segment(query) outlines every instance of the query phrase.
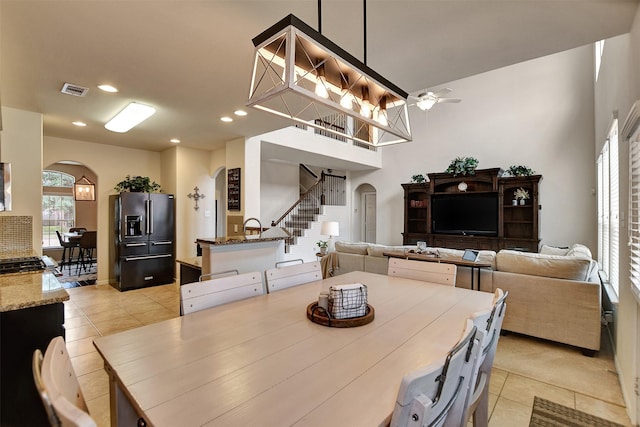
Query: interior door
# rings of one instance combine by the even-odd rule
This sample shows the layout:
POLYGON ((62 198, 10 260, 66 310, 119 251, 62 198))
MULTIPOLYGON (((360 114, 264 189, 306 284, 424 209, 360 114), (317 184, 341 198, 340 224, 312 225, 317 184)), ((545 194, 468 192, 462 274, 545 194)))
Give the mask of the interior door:
POLYGON ((367 192, 363 194, 363 199, 364 231, 365 242, 374 243, 376 242, 376 215, 377 211, 376 204, 376 192, 367 192))

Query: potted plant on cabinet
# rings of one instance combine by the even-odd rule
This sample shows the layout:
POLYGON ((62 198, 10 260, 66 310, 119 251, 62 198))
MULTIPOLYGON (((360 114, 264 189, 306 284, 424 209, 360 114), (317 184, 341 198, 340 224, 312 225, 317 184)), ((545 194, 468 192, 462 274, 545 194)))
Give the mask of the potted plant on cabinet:
POLYGON ((148 193, 161 191, 160 184, 156 183, 155 181, 151 181, 149 177, 135 176, 127 175, 125 179, 121 182, 117 183, 114 189, 120 193, 125 192, 148 192, 148 193))
POLYGON ((445 171, 447 173, 451 173, 455 177, 459 175, 474 175, 479 163, 477 159, 472 157, 456 157, 450 164, 445 171))
POLYGON ((515 205, 519 203, 520 205, 524 205, 526 200, 530 198, 529 192, 523 188, 521 187, 514 191, 514 195, 515 199, 513 200, 513 204, 515 205))
POLYGON ((535 171, 526 166, 522 165, 511 165, 507 170, 508 174, 513 177, 527 176, 531 176, 534 175, 535 171))

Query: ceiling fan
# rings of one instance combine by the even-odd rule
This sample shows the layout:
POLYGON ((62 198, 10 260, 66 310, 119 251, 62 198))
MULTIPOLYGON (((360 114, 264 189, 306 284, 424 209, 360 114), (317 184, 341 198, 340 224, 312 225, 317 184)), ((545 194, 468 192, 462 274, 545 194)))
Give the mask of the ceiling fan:
POLYGON ((448 88, 443 88, 436 91, 427 91, 419 93, 417 96, 409 96, 417 101, 416 102, 415 105, 419 108, 424 111, 430 110, 435 104, 440 103, 457 103, 461 102, 461 98, 445 98, 441 96, 452 91, 452 89, 448 88))

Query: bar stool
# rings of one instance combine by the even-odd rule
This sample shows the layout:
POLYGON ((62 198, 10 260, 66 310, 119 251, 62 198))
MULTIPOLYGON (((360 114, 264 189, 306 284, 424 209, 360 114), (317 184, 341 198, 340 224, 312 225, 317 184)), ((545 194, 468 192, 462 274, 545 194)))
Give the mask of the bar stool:
POLYGON ((97 231, 85 231, 82 235, 78 243, 79 249, 78 264, 76 274, 79 274, 81 269, 86 271, 87 269, 86 263, 89 262, 89 268, 91 268, 93 261, 94 250, 96 247, 96 243, 97 231))

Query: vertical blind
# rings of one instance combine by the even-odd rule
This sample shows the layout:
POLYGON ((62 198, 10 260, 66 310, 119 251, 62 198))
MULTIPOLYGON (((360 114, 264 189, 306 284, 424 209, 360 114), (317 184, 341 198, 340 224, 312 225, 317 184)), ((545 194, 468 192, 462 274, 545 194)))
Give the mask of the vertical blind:
POLYGON ((630 195, 629 202, 629 233, 630 255, 630 278, 632 289, 636 295, 640 295, 640 139, 636 138, 630 141, 629 148, 630 151, 629 156, 630 195))

